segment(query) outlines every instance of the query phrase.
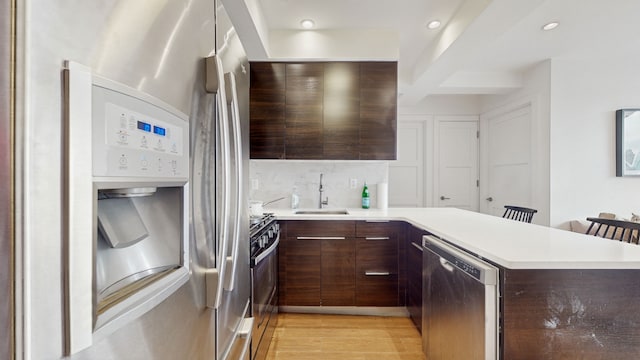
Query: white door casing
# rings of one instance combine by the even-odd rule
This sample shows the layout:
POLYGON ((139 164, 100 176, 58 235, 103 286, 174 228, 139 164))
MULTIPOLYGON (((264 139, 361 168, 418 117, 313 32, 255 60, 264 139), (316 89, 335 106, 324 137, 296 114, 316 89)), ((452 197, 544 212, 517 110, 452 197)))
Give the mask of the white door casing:
POLYGON ((479 161, 478 122, 475 116, 470 122, 468 117, 453 119, 447 117, 437 118, 434 123, 434 188, 433 199, 435 207, 454 207, 478 212, 479 202, 478 182, 479 178, 479 161))
POLYGON ((504 212, 504 205, 512 205, 528 207, 533 207, 532 188, 532 104, 528 102, 517 107, 508 110, 483 117, 481 135, 482 142, 483 174, 481 181, 483 199, 481 199, 481 212, 498 216, 502 216, 504 212))

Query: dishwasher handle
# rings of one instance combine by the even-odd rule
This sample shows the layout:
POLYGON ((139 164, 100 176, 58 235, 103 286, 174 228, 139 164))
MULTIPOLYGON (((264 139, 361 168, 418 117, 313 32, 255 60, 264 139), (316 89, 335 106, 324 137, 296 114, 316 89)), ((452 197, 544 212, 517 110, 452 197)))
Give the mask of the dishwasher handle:
POLYGON ((439 259, 440 264, 443 268, 449 272, 454 272, 455 269, 454 266, 445 259, 441 257, 439 259))

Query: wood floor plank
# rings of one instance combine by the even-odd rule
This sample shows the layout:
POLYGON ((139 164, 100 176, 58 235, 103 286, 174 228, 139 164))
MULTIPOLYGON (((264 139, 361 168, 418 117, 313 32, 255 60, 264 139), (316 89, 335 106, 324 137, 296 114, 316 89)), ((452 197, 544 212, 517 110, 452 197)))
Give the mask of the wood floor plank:
POLYGON ((312 359, 395 360, 425 360, 426 358, 422 352, 421 336, 409 318, 397 317, 360 316, 340 315, 279 313, 277 327, 268 352, 267 360, 312 359))

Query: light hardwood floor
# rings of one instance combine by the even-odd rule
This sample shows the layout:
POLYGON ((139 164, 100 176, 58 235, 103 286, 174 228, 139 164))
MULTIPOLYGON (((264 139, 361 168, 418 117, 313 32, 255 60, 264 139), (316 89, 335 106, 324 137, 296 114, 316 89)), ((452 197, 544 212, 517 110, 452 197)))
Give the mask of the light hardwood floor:
POLYGON ((280 313, 277 327, 268 352, 267 360, 291 360, 319 359, 328 360, 336 359, 363 360, 426 360, 422 351, 421 336, 409 318, 393 317, 304 314, 280 313))

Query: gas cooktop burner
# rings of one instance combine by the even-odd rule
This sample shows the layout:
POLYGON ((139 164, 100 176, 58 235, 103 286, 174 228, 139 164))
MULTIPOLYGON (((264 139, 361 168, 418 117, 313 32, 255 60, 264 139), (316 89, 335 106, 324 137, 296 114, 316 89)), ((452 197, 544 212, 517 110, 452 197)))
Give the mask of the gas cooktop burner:
POLYGON ((252 234, 258 231, 270 223, 275 219, 275 217, 273 213, 264 213, 263 215, 259 216, 250 216, 250 233, 252 234))

